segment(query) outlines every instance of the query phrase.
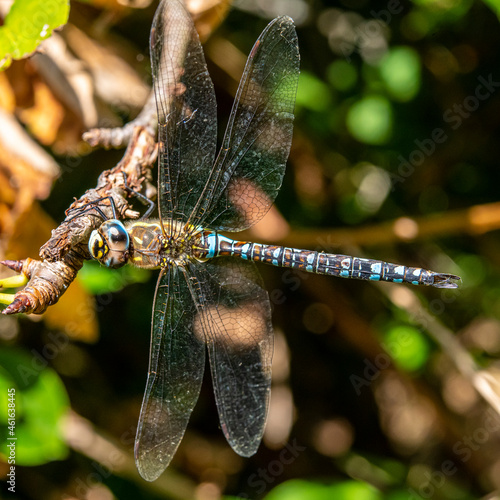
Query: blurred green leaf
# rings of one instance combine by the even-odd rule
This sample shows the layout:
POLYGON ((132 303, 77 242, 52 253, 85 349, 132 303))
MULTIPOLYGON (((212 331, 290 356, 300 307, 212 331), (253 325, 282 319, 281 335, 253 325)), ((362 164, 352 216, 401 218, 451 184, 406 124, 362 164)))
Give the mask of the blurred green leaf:
POLYGON ((337 484, 329 488, 330 492, 329 499, 333 498, 345 500, 380 500, 382 497, 381 493, 374 487, 364 482, 351 480, 353 481, 345 481, 337 484))
POLYGON ((500 1, 498 0, 483 0, 486 5, 500 18, 500 1))
POLYGON ((9 375, 1 365, 0 367, 0 393, 3 397, 0 397, 0 425, 3 426, 7 424, 8 418, 8 398, 5 396, 9 393, 7 392, 12 386, 12 381, 9 375))
POLYGON ((110 269, 101 265, 95 261, 86 261, 78 276, 80 282, 87 292, 94 294, 101 294, 119 291, 128 285, 134 283, 145 283, 149 278, 151 272, 131 266, 126 266, 119 269, 110 269))
POLYGON ((459 0, 453 1, 431 0, 413 0, 413 4, 417 7, 409 13, 405 20, 406 25, 412 32, 413 36, 421 37, 428 36, 441 25, 449 25, 458 21, 466 15, 473 4, 473 0, 459 0))
POLYGON ((303 70, 300 74, 296 102, 297 106, 301 106, 314 111, 323 111, 329 107, 332 100, 331 91, 325 83, 311 73, 303 70))
POLYGON ((351 89, 356 83, 358 76, 355 66, 344 60, 336 60, 328 66, 326 73, 327 78, 334 88, 340 91, 345 91, 351 89))
POLYGON ((385 97, 376 95, 372 95, 364 97, 352 105, 349 110, 347 116, 347 127, 350 133, 354 138, 363 143, 375 145, 385 144, 391 137, 393 117, 391 105, 385 97))
POLYGON ((362 482, 352 480, 340 482, 332 485, 324 485, 319 483, 301 480, 291 480, 283 483, 274 488, 269 494, 265 496, 265 500, 329 500, 333 499, 340 500, 379 500, 382 498, 379 492, 372 486, 362 482))
POLYGON ((493 317, 500 320, 500 286, 496 286, 485 290, 482 294, 481 300, 481 304, 483 311, 489 313, 493 317))
POLYGON ((265 496, 265 500, 329 500, 333 497, 329 497, 329 490, 328 486, 313 482, 302 480, 291 480, 283 483, 274 488, 270 493, 265 496))
POLYGON ((33 53, 41 42, 51 36, 53 30, 65 24, 69 14, 69 0, 15 0, 5 20, 4 25, 0 27, 0 69, 6 69, 11 63, 12 59, 21 59, 33 53))
POLYGON ((408 490, 401 489, 401 490, 392 491, 386 495, 384 500, 409 500, 409 498, 412 500, 423 500, 423 498, 419 495, 413 492, 412 491, 412 496, 410 496, 408 490))
POLYGON ((391 356, 397 366, 409 372, 415 371, 421 368, 426 362, 428 358, 430 350, 429 344, 426 338, 420 331, 413 327, 408 325, 399 325, 388 329, 384 336, 383 345, 385 349, 391 356))
POLYGON ((409 47, 395 47, 390 50, 382 59, 379 64, 380 74, 385 85, 390 95, 396 100, 404 102, 413 99, 419 91, 421 83, 421 69, 419 55, 415 50, 409 47))
MULTIPOLYGON (((15 421, 14 436, 16 440, 15 456, 16 464, 33 466, 65 458, 68 450, 64 440, 61 427, 63 419, 69 408, 69 400, 64 385, 54 370, 46 366, 48 363, 41 353, 34 352, 32 356, 15 349, 2 348, 0 352, 0 390, 5 391, 2 395, 2 400, 7 399, 6 389, 15 388, 15 421)), ((7 440, 9 429, 3 416, 0 421, 0 427, 1 455, 5 456, 7 440)), ((1 411, 6 411, 2 404, 1 411)))

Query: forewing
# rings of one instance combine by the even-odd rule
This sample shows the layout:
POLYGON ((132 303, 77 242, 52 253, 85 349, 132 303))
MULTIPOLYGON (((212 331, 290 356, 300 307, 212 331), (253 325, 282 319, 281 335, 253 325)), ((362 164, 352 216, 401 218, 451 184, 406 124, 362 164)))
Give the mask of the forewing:
POLYGON ((238 231, 247 228, 262 218, 272 205, 281 185, 292 140, 294 110, 300 59, 297 38, 292 18, 280 17, 272 21, 259 37, 249 56, 241 79, 220 152, 216 161, 209 184, 201 201, 203 205, 201 225, 220 230, 238 231))
POLYGON ((135 458, 138 469, 142 477, 149 481, 155 480, 169 464, 184 434, 190 415, 199 395, 204 369, 205 350, 204 343, 193 334, 193 326, 197 316, 197 311, 184 276, 178 268, 172 267, 162 272, 158 281, 153 310, 150 361, 147 383, 139 420, 135 445, 135 458))
POLYGON ((202 48, 191 18, 180 0, 162 0, 155 15, 150 37, 153 84, 158 114, 159 168, 158 194, 160 215, 163 221, 172 220, 185 222, 194 209, 209 177, 216 151, 216 104, 213 85, 207 70, 202 48))
POLYGON ((203 304, 194 326, 195 335, 204 338, 207 345, 216 401, 222 429, 232 449, 242 456, 249 456, 255 453, 261 441, 267 416, 271 378, 271 367, 273 348, 273 336, 269 298, 253 262, 248 262, 219 258, 204 264, 202 268, 197 269, 198 288, 192 290, 199 302, 203 304))

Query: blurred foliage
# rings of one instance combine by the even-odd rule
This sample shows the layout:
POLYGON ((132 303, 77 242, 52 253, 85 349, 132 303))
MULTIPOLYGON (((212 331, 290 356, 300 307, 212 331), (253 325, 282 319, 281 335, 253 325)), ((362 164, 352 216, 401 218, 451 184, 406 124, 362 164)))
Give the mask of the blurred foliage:
POLYGON ((347 114, 346 124, 349 131, 354 138, 361 142, 374 145, 383 144, 387 142, 391 136, 393 125, 393 119, 391 106, 388 100, 382 96, 365 96, 351 106, 347 114))
POLYGON ((3 348, 0 352, 0 388, 2 395, 0 402, 0 444, 2 455, 12 441, 8 441, 10 427, 7 418, 7 398, 3 396, 7 394, 8 389, 15 389, 15 421, 13 433, 16 439, 15 444, 15 464, 32 466, 43 464, 55 460, 62 460, 68 455, 68 449, 62 434, 62 421, 69 409, 69 400, 63 384, 61 380, 54 370, 48 367, 48 363, 41 353, 28 354, 20 350, 3 348))
POLYGON ((410 372, 415 371, 423 367, 428 359, 430 352, 428 341, 424 335, 414 327, 400 324, 388 329, 383 336, 382 344, 394 361, 397 366, 403 370, 410 372))
POLYGON ((382 498, 380 493, 374 488, 364 483, 353 481, 346 481, 327 486, 319 483, 297 480, 286 482, 272 490, 272 492, 265 496, 265 500, 328 500, 333 498, 343 500, 378 500, 382 498))
POLYGON ((3 24, 0 28, 0 69, 5 69, 10 65, 13 59, 20 59, 29 55, 34 52, 43 40, 51 36, 53 30, 62 26, 67 22, 69 11, 69 0, 52 0, 48 2, 44 0, 15 0, 3 24))
POLYGON ((389 94, 395 99, 403 102, 413 99, 420 90, 421 80, 421 71, 419 55, 415 50, 409 47, 397 47, 389 50, 380 61, 378 67, 380 71, 380 75, 389 94))
MULTIPOLYGON (((109 448, 95 458, 96 444, 84 450, 62 441, 61 426, 70 395, 72 410, 92 423, 95 438, 103 436, 130 457, 147 371, 151 310, 157 273, 142 273, 129 267, 114 271, 87 263, 65 296, 39 321, 7 317, 0 318, 0 405, 7 386, 19 388, 18 459, 42 466, 17 468, 20 498, 88 497, 129 499, 190 498, 321 499, 470 499, 492 495, 500 489, 500 424, 491 407, 478 394, 473 382, 478 373, 491 382, 492 395, 498 397, 500 345, 500 211, 498 207, 500 98, 498 2, 425 0, 380 2, 239 0, 217 30, 208 35, 223 18, 213 14, 218 2, 208 0, 204 29, 208 67, 217 89, 221 138, 245 59, 259 33, 273 16, 287 14, 296 20, 302 58, 292 153, 274 216, 263 223, 273 236, 301 240, 300 246, 421 266, 463 276, 463 286, 456 292, 381 285, 298 274, 260 266, 273 306, 273 320, 277 334, 271 413, 264 442, 256 455, 245 460, 229 450, 220 430, 208 373, 185 437, 167 474, 152 487, 124 469, 109 448), (55 353, 35 358, 58 334, 77 339, 55 353), (27 386, 19 382, 17 372, 35 359, 41 363, 27 386), (439 343, 443 330, 454 334, 448 344, 439 343), (478 372, 463 370, 464 359, 478 372), (52 323, 48 314, 60 307, 52 323)), ((57 163, 57 171, 45 170, 18 155, 30 148, 16 144, 13 152, 0 125, 0 249, 4 258, 33 257, 73 199, 95 185, 100 172, 117 164, 123 152, 92 150, 78 139, 87 126, 121 124, 137 114, 149 83, 148 37, 155 4, 144 1, 141 9, 98 0, 72 3, 71 16, 61 36, 72 57, 60 74, 38 57, 13 63, 0 77, 0 108, 21 123, 25 134, 57 163), (69 86, 58 87, 50 77, 54 73, 69 86)), ((0 406, 0 422, 4 430, 5 408, 0 406)), ((78 435, 93 432, 90 425, 78 435)))
POLYGON ((149 280, 151 272, 130 266, 115 270, 101 266, 97 261, 87 261, 78 275, 78 279, 87 292, 94 294, 103 294, 111 292, 118 292, 126 286, 136 283, 143 283, 149 280))

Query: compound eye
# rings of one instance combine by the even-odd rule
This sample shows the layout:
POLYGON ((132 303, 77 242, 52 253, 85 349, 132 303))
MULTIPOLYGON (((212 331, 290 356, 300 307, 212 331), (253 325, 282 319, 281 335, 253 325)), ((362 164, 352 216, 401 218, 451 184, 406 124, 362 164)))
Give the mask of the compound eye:
POLYGON ((130 243, 129 236, 124 226, 120 221, 114 220, 108 220, 103 223, 98 230, 94 230, 91 234, 89 241, 89 251, 92 257, 108 267, 113 268, 117 268, 122 266, 127 262, 129 255, 129 247, 130 243))
POLYGON ((96 260, 101 261, 105 257, 109 250, 109 249, 104 238, 98 230, 93 230, 90 237, 88 245, 89 251, 92 258, 96 260))
POLYGON ((105 234, 108 242, 109 248, 113 251, 119 251, 124 252, 128 251, 129 247, 129 236, 124 226, 121 222, 114 220, 110 220, 105 222, 101 226, 100 231, 105 234))

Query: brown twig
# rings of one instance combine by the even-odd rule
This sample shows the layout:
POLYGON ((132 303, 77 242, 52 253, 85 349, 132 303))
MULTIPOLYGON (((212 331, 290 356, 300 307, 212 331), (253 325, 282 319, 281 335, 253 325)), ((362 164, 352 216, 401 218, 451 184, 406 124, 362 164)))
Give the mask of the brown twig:
MULTIPOLYGON (((56 303, 76 276, 84 261, 90 258, 87 243, 90 233, 102 223, 102 217, 93 210, 83 210, 90 203, 97 200, 103 200, 98 206, 101 212, 110 218, 114 215, 109 197, 114 201, 118 218, 133 218, 138 216, 137 212, 132 211, 128 202, 124 176, 129 187, 137 192, 151 190, 151 168, 156 158, 155 140, 150 129, 136 127, 123 158, 114 168, 103 172, 100 176, 96 187, 85 192, 83 196, 74 202, 67 211, 67 218, 52 233, 51 238, 40 248, 41 261, 29 259, 21 261, 10 261, 4 264, 12 269, 23 272, 29 280, 25 288, 17 292, 12 303, 4 310, 2 314, 28 313, 41 314, 51 305, 56 303)), ((148 197, 152 197, 151 193, 147 193, 148 197)))
MULTIPOLYGON (((41 247, 40 257, 51 261, 60 260, 69 249, 81 242, 87 241, 90 233, 100 225, 103 219, 94 212, 90 211, 77 217, 78 210, 97 200, 101 200, 107 197, 111 197, 118 212, 119 218, 136 218, 137 214, 129 210, 129 204, 126 199, 125 184, 123 174, 126 175, 128 186, 138 192, 143 191, 151 179, 150 168, 155 160, 155 144, 151 130, 136 127, 124 156, 120 162, 112 169, 103 172, 99 177, 96 188, 89 189, 69 207, 65 221, 56 229, 52 233, 52 237, 41 247)), ((109 218, 114 217, 110 201, 108 200, 99 205, 100 210, 109 218)))
POLYGON ((122 127, 114 128, 95 128, 88 131, 83 134, 82 138, 92 146, 100 146, 106 148, 119 148, 125 146, 131 139, 134 131, 136 127, 143 127, 152 133, 156 130, 157 122, 156 107, 154 94, 152 91, 142 110, 136 118, 122 127))

